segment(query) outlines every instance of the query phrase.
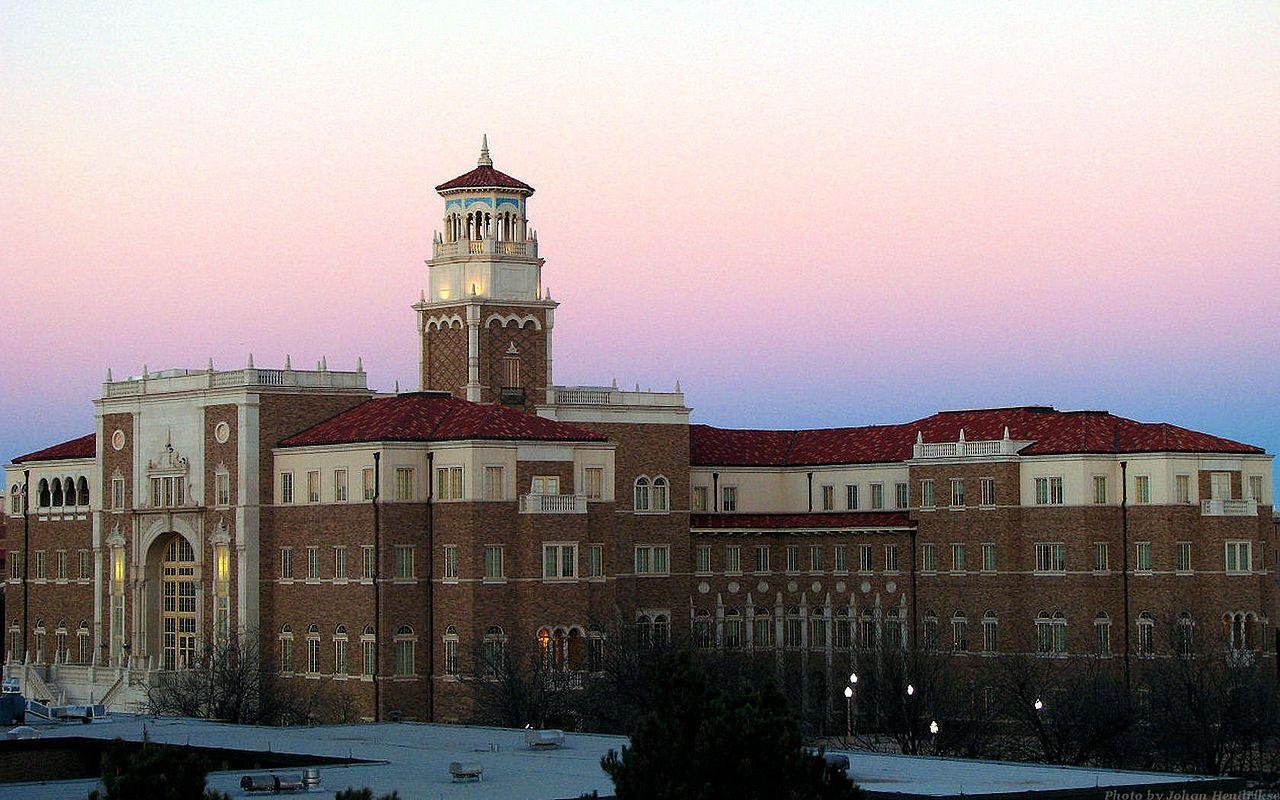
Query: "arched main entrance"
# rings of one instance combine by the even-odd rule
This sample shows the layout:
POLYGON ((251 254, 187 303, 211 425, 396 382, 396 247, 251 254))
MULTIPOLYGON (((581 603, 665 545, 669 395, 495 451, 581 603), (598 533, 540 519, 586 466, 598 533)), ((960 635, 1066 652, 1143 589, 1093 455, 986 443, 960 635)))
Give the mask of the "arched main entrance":
POLYGON ((161 630, 162 666, 164 670, 186 669, 195 662, 197 643, 197 606, 198 588, 195 553, 189 541, 177 534, 172 534, 164 544, 160 567, 161 589, 161 630))

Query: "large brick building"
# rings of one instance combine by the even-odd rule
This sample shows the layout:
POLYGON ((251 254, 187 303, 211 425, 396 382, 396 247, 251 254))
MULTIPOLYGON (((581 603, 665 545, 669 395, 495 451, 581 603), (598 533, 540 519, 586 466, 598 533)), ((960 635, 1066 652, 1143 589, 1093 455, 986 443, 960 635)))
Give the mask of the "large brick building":
POLYGON ((471 715, 468 675, 516 650, 541 650, 569 685, 596 665, 607 637, 631 625, 647 636, 687 635, 704 647, 802 656, 806 670, 842 674, 859 652, 928 643, 959 652, 1149 656, 1180 645, 1156 628, 1207 626, 1237 653, 1275 657, 1268 621, 1275 601, 1271 457, 1258 448, 1166 424, 1142 423, 1101 412, 1024 407, 940 413, 902 424, 821 430, 749 431, 691 425, 682 394, 554 385, 552 335, 557 305, 542 288, 538 242, 526 219, 531 187, 494 169, 485 147, 476 169, 437 187, 445 206, 417 315, 421 391, 382 396, 368 389, 363 370, 272 368, 170 370, 104 382, 90 435, 19 457, 7 465, 6 668, 37 694, 128 704, 140 677, 185 666, 214 644, 256 632, 274 668, 294 680, 329 681, 364 716, 459 720, 471 715))

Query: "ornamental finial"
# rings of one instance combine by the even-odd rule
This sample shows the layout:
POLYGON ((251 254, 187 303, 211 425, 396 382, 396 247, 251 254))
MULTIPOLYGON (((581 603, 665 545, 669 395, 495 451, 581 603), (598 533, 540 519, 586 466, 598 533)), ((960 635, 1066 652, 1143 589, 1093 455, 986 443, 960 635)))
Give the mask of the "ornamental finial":
POLYGON ((487 134, 482 134, 482 145, 479 160, 478 158, 477 166, 485 166, 492 167, 493 163, 489 153, 489 150, 487 140, 487 134))

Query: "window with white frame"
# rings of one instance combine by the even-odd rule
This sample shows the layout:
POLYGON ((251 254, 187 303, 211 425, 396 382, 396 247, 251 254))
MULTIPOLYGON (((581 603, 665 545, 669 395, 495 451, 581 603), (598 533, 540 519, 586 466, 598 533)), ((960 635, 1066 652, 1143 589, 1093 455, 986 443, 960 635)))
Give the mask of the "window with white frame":
POLYGON ((810 545, 810 570, 814 572, 820 572, 824 567, 824 548, 820 545, 810 545))
POLYGON ((375 672, 377 656, 377 647, 375 631, 372 625, 367 625, 361 636, 361 648, 362 662, 361 675, 366 678, 372 678, 375 672))
POLYGON ((347 546, 334 546, 334 576, 336 581, 345 581, 348 579, 347 546))
POLYGON ((587 550, 587 578, 598 578, 603 577, 603 544, 590 544, 587 550))
POLYGON ((370 501, 374 499, 376 493, 375 480, 375 470, 367 467, 362 469, 362 496, 364 501, 370 501))
POLYGON ((633 483, 633 509, 636 511, 646 511, 650 510, 651 504, 651 485, 648 476, 638 476, 633 483))
POLYGON ((966 570, 966 548, 964 543, 952 543, 951 548, 952 568, 951 573, 964 573, 966 570))
POLYGON ((306 580, 315 581, 319 580, 319 546, 309 546, 306 548, 307 564, 307 573, 306 580))
POLYGON ((861 544, 858 546, 859 554, 859 571, 865 573, 873 572, 873 546, 869 544, 861 544))
POLYGON ((280 576, 282 580, 293 580, 293 551, 292 547, 283 547, 280 551, 280 576))
POLYGON ((870 508, 873 510, 880 510, 884 508, 884 485, 881 483, 872 483, 870 486, 870 508))
POLYGON ((497 625, 488 627, 484 636, 482 654, 484 675, 489 678, 496 678, 505 673, 506 661, 506 646, 507 638, 502 627, 497 625))
POLYGON ((669 500, 669 482, 664 476, 658 475, 653 480, 652 488, 651 511, 667 511, 670 509, 669 500))
POLYGON ((731 574, 737 574, 741 573, 741 545, 730 545, 726 547, 725 572, 731 574))
POLYGON ((1052 656, 1065 655, 1067 651, 1066 635, 1067 625, 1065 617, 1060 611, 1051 613, 1047 611, 1041 611, 1038 615, 1035 622, 1037 638, 1037 653, 1042 656, 1052 656))
POLYGON ((577 576, 577 543, 545 543, 543 547, 543 579, 571 579, 577 576))
MULTIPOLYGON (((123 477, 113 477, 111 482, 112 488, 112 509, 117 510, 121 510, 125 508, 125 481, 123 477)), ((20 513, 21 501, 21 496, 15 493, 12 509, 11 509, 14 514, 20 513)))
POLYGON ((411 580, 415 577, 414 568, 414 547, 411 545, 394 545, 395 571, 395 578, 398 580, 411 580))
POLYGON ((963 653, 968 651, 967 626, 967 618, 962 611, 957 611, 953 614, 952 621, 953 645, 953 651, 963 653))
POLYGON ((1111 622, 1109 616, 1106 612, 1099 612, 1094 618, 1094 654, 1099 657, 1108 657, 1112 656, 1111 641, 1111 622))
POLYGON ((711 547, 708 545, 699 545, 695 547, 695 572, 701 574, 706 574, 711 572, 711 547))
POLYGON ((443 638, 443 642, 445 654, 444 661, 444 671, 447 676, 457 676, 459 672, 459 654, 458 650, 459 638, 457 627, 451 625, 446 628, 443 638))
POLYGON ((458 580, 459 574, 458 550, 457 545, 448 544, 443 546, 443 578, 447 580, 458 580))
MULTIPOLYGON (((635 571, 637 575, 665 575, 669 574, 670 547, 666 545, 639 545, 634 548, 635 560, 635 571)), ((548 577, 572 577, 572 568, 568 574, 559 576, 545 576, 548 577)))
POLYGON ((290 625, 286 624, 282 626, 279 636, 280 653, 279 656, 279 672, 287 674, 293 672, 293 631, 290 625))
POLYGON ((936 545, 932 543, 926 543, 922 545, 921 571, 928 573, 936 572, 937 568, 936 545))
POLYGON ((349 636, 345 625, 337 625, 333 639, 334 645, 334 677, 338 679, 345 679, 348 674, 348 654, 349 636))
MULTIPOLYGON (((186 502, 185 495, 186 483, 185 476, 176 476, 151 477, 152 508, 175 507, 184 506, 186 502)), ((282 501, 292 503, 292 473, 285 473, 289 476, 287 500, 282 501)))
POLYGON ((799 565, 799 545, 787 545, 785 550, 786 560, 786 572, 798 572, 800 568, 799 565))
POLYGON ((504 563, 505 559, 504 547, 500 545, 488 545, 484 547, 485 569, 485 579, 490 580, 500 580, 505 578, 504 563))
POLYGON ((395 666, 395 675, 401 677, 413 676, 415 672, 415 648, 417 638, 410 626, 404 625, 398 627, 394 636, 395 666))
POLYGON ((909 494, 909 484, 905 482, 899 482, 895 484, 895 507, 899 509, 904 509, 908 508, 910 499, 909 494))
POLYGON ((859 492, 859 486, 856 484, 846 484, 846 504, 848 510, 858 510, 860 501, 859 492))
POLYGON ((459 501, 463 499, 463 466, 446 466, 436 468, 436 499, 443 501, 459 501))
POLYGON ((921 479, 921 497, 920 504, 922 508, 935 508, 935 483, 934 479, 921 479))
POLYGON ((885 544, 885 572, 891 574, 899 572, 899 557, 897 544, 885 544))
POLYGON ((834 485, 823 485, 821 488, 822 511, 830 511, 834 510, 834 485))
POLYGON ((1035 478, 1035 501, 1037 505, 1062 505, 1064 500, 1063 491, 1063 479, 1059 476, 1052 476, 1035 478))
POLYGON ((1109 547, 1107 542, 1095 542, 1093 550, 1094 555, 1093 562, 1093 571, 1096 573, 1105 573, 1109 571, 1109 547))
POLYGON ((839 573, 843 573, 847 572, 847 556, 845 544, 836 544, 834 547, 834 570, 839 573))
POLYGON ((1151 502, 1150 485, 1150 477, 1146 475, 1137 475, 1134 479, 1135 495, 1134 502, 1140 504, 1147 504, 1151 502))
POLYGON ((604 495, 604 468, 600 466, 586 466, 583 471, 585 492, 586 499, 590 501, 598 501, 603 499, 604 495))
POLYGON ((1093 503, 1097 505, 1105 505, 1107 502, 1107 478, 1103 475, 1093 475, 1093 503))
POLYGON ((1226 541, 1225 546, 1224 566, 1227 574, 1249 574, 1252 568, 1252 543, 1248 541, 1226 541))
POLYGON ((736 512, 738 504, 738 487, 734 486, 724 486, 722 489, 722 496, 721 511, 728 513, 736 512))
MULTIPOLYGON (((294 499, 293 492, 293 474, 290 472, 283 472, 280 476, 280 503, 285 504, 293 503, 294 499)), ((159 505, 155 501, 155 487, 153 481, 153 505, 159 505)))
MULTIPOLYGON (((414 468, 410 467, 396 467, 394 472, 395 478, 395 499, 398 501, 410 501, 414 499, 415 481, 414 468)), ((449 499, 442 496, 440 499, 449 499)))
POLYGON ((963 479, 957 478, 950 479, 951 493, 951 508, 961 508, 965 507, 965 498, 964 483, 963 479))
POLYGON ((84 581, 92 580, 93 574, 92 559, 90 551, 82 549, 79 553, 79 580, 84 581))
POLYGON ((308 627, 306 643, 307 643, 307 659, 306 672, 310 675, 318 675, 320 672, 320 638, 318 625, 313 624, 308 627))
POLYGON ((362 564, 361 579, 365 581, 369 581, 373 579, 375 575, 376 563, 376 557, 374 547, 370 545, 363 545, 361 548, 362 564))
POLYGON ((1035 547, 1036 563, 1036 573, 1065 573, 1065 543, 1036 543, 1035 547))
POLYGON ((317 470, 307 471, 307 503, 320 503, 320 472, 317 470))
POLYGON ((1175 475, 1175 502, 1181 504, 1188 504, 1191 502, 1190 481, 1190 476, 1185 474, 1175 475))
POLYGON ((348 471, 344 468, 333 470, 333 497, 335 502, 348 502, 348 471))
POLYGON ((998 620, 992 610, 985 611, 982 619, 983 649, 984 653, 991 654, 997 652, 998 638, 998 620))
MULTIPOLYGON (((215 473, 215 505, 219 507, 228 507, 231 501, 230 490, 230 474, 226 471, 219 471, 215 473)), ((123 486, 120 493, 123 497, 123 486)), ((121 504, 123 504, 123 500, 121 496, 121 504)))
POLYGON ((980 478, 980 503, 982 506, 989 507, 996 505, 996 486, 994 478, 990 477, 980 478))
POLYGON ((766 545, 757 545, 755 548, 755 571, 758 573, 766 573, 770 571, 770 548, 766 545))
POLYGON ((1152 572, 1152 550, 1150 542, 1136 542, 1136 554, 1135 569, 1139 572, 1152 572))
POLYGON ((1248 477, 1248 482, 1249 498, 1261 504, 1264 500, 1263 485, 1263 477, 1259 475, 1253 475, 1248 477))
POLYGON ((1189 573, 1192 571, 1191 556, 1191 542, 1176 542, 1176 551, 1175 570, 1179 573, 1189 573))
POLYGON ((995 572, 997 569, 996 554, 996 547, 995 543, 982 543, 982 572, 995 572))
POLYGON ((1137 646, 1137 656, 1142 657, 1153 657, 1155 653, 1154 640, 1155 618, 1149 611, 1143 611, 1138 615, 1137 628, 1138 637, 1137 646))

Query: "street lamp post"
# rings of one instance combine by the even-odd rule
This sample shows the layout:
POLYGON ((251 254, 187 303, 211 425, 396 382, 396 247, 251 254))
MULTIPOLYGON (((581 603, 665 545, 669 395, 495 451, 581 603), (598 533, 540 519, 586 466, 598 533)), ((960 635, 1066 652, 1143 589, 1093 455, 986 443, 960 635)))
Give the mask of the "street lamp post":
POLYGON ((931 720, 929 727, 929 731, 931 735, 932 743, 932 749, 935 755, 938 753, 937 745, 937 738, 940 728, 939 723, 935 720, 931 720))
POLYGON ((853 690, 851 686, 846 686, 844 690, 844 695, 846 698, 846 738, 850 747, 852 746, 853 716, 852 706, 853 690))

